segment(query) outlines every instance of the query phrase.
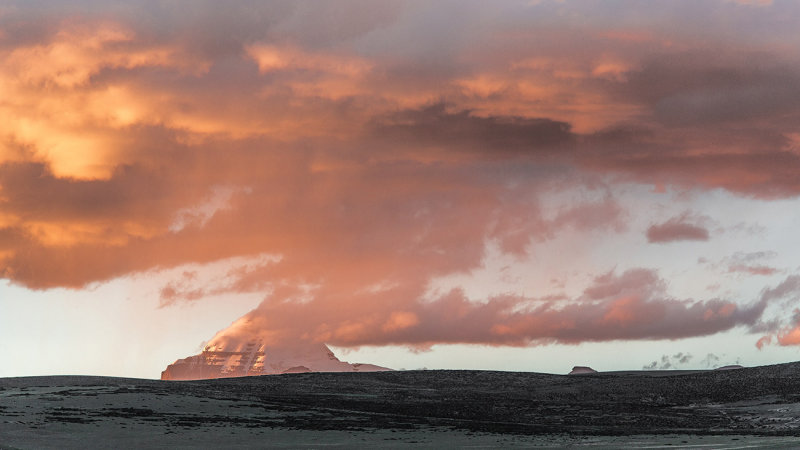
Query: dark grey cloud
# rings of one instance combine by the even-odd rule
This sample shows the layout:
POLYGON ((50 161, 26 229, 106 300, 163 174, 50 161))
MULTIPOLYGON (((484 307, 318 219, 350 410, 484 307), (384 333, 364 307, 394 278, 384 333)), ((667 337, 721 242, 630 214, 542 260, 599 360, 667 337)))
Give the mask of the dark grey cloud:
POLYGON ((713 50, 691 51, 653 55, 643 63, 641 68, 630 72, 626 83, 620 84, 620 89, 628 95, 651 106, 654 115, 659 122, 672 126, 702 126, 760 118, 765 119, 778 115, 800 115, 800 66, 797 61, 787 61, 785 57, 761 52, 749 51, 737 52, 713 50))
POLYGON ((418 146, 455 151, 467 150, 488 155, 504 156, 563 152, 569 150, 576 139, 568 123, 543 118, 533 119, 518 117, 478 116, 467 110, 449 111, 446 103, 437 103, 420 109, 402 111, 377 120, 372 126, 372 135, 397 144, 414 147, 418 146))
POLYGON ((164 197, 164 192, 184 191, 166 175, 136 166, 119 166, 110 180, 80 180, 55 177, 45 164, 28 162, 20 163, 0 163, 0 185, 4 194, 0 202, 4 209, 30 221, 69 220, 118 219, 133 214, 144 214, 153 219, 165 220, 179 204, 164 197))

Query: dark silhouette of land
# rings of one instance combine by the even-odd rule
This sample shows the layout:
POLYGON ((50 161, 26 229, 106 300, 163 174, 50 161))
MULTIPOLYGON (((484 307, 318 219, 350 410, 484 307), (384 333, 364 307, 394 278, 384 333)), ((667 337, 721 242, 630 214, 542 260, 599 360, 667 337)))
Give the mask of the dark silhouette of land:
POLYGON ((793 447, 800 443, 800 362, 723 371, 639 371, 570 375, 510 372, 433 370, 365 373, 307 373, 179 382, 101 377, 57 376, 0 379, 0 448, 107 446, 253 446, 267 438, 274 446, 431 445, 538 445, 551 446, 588 444, 596 448, 647 442, 711 448, 738 440, 767 447, 793 447))

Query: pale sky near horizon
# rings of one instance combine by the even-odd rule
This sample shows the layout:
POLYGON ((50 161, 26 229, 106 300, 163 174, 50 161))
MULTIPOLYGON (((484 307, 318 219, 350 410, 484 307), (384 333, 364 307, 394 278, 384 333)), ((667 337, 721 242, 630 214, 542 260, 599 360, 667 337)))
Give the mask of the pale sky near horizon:
POLYGON ((728 364, 759 365, 800 360, 800 30, 800 3, 785 1, 540 1, 234 2, 221 8, 213 2, 152 1, 11 2, 0 9, 0 376, 88 374, 157 378, 169 362, 197 353, 210 341, 290 346, 300 342, 326 342, 342 360, 400 368, 456 368, 566 373, 576 364, 603 370, 654 368, 712 368, 728 364))

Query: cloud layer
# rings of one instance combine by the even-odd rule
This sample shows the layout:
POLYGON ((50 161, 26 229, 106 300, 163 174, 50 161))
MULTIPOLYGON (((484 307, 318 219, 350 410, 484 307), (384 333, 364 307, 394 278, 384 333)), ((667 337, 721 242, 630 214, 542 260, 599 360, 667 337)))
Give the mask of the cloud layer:
MULTIPOLYGON (((0 276, 32 289, 75 288, 148 270, 270 254, 266 263, 239 267, 222 287, 209 287, 190 273, 161 289, 162 305, 198 300, 213 292, 264 292, 265 302, 218 338, 255 335, 268 339, 299 338, 346 346, 396 344, 425 347, 437 343, 520 345, 628 339, 675 339, 755 326, 768 302, 673 297, 655 270, 639 268, 597 276, 580 295, 545 301, 513 293, 475 300, 458 290, 430 295, 432 279, 481 267, 490 243, 513 257, 530 256, 533 245, 566 233, 621 233, 630 207, 615 199, 612 187, 625 183, 701 191, 717 189, 766 201, 800 194, 800 68, 795 29, 780 18, 800 15, 792 3, 759 7, 728 2, 677 2, 673 8, 625 1, 608 3, 358 2, 245 2, 221 9, 213 3, 155 2, 150 9, 87 1, 54 3, 46 8, 18 1, 0 10, 0 276), (592 193, 583 200, 554 209, 546 201, 571 190, 592 193)), ((709 241, 711 234, 704 224, 683 215, 649 227, 648 242, 709 241)), ((760 269, 743 261, 729 270, 744 273, 760 269)), ((796 342, 788 328, 776 335, 777 342, 796 342)))

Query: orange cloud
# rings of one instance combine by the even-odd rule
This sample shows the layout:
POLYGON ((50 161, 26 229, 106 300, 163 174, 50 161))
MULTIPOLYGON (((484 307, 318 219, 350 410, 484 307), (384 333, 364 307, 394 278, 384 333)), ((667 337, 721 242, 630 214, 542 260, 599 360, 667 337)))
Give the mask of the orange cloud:
POLYGON ((209 68, 207 63, 187 56, 176 46, 168 44, 141 45, 133 31, 113 22, 65 22, 49 41, 1 51, 0 89, 4 94, 4 101, 0 108, 0 136, 5 136, 6 146, 0 141, 0 162, 14 160, 14 145, 28 146, 35 158, 48 162, 54 174, 65 177, 86 178, 107 178, 119 160, 120 139, 112 130, 138 123, 153 123, 152 112, 156 109, 143 101, 140 93, 134 93, 131 86, 101 83, 98 87, 91 81, 104 71, 129 70, 150 67, 162 67, 187 73, 200 74, 209 68))
POLYGON ((784 330, 777 335, 777 340, 778 344, 783 346, 796 345, 800 345, 800 326, 796 326, 789 329, 784 330))
POLYGON ((388 320, 381 327, 384 332, 392 332, 412 327, 419 324, 419 318, 414 313, 406 312, 395 312, 390 315, 388 320))
POLYGON ((358 77, 362 76, 371 69, 373 65, 367 61, 356 57, 338 56, 319 52, 308 52, 296 47, 282 47, 266 44, 255 44, 247 47, 246 52, 258 63, 259 69, 262 73, 289 70, 293 71, 306 70, 351 77, 358 77))
POLYGON ((87 84, 91 77, 106 69, 163 66, 199 72, 207 71, 208 65, 200 61, 187 61, 177 48, 165 46, 140 47, 134 32, 116 23, 110 22, 90 23, 64 22, 61 30, 56 33, 51 42, 15 48, 7 54, 3 66, 9 72, 5 75, 24 85, 40 85, 67 88, 72 88, 87 84))

